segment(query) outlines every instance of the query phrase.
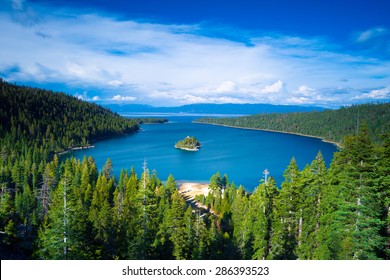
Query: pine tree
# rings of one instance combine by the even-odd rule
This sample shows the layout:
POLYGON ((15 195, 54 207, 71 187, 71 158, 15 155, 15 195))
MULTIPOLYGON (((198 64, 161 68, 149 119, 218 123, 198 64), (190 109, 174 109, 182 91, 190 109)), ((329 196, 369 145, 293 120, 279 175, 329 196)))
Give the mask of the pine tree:
POLYGON ((180 195, 177 189, 172 195, 172 202, 171 207, 169 211, 169 218, 170 222, 169 225, 170 239, 173 244, 173 255, 177 260, 184 259, 184 249, 183 245, 185 244, 185 232, 184 215, 186 207, 185 201, 180 195))
POLYGON ((209 258, 212 259, 223 259, 222 252, 223 254, 223 235, 221 230, 220 229, 220 222, 218 218, 219 217, 216 217, 210 216, 210 220, 209 239, 209 258))
POLYGON ((208 232, 205 221, 206 215, 204 214, 201 215, 200 211, 197 211, 194 224, 195 228, 195 240, 194 242, 193 257, 191 258, 201 260, 208 259, 209 254, 208 249, 208 232))
POLYGON ((386 246, 384 250, 377 255, 380 257, 386 259, 390 259, 390 199, 390 133, 388 133, 383 135, 383 144, 378 150, 379 157, 377 161, 378 171, 378 178, 376 183, 378 184, 378 192, 380 197, 381 209, 381 219, 383 222, 383 227, 381 231, 381 235, 385 239, 386 246))
POLYGON ((340 251, 338 257, 342 259, 376 259, 384 249, 385 241, 380 233, 384 222, 380 219, 381 205, 380 189, 377 183, 377 168, 375 162, 374 151, 372 143, 368 134, 368 130, 366 124, 361 125, 358 135, 346 138, 345 143, 345 147, 340 153, 340 157, 336 157, 342 162, 336 162, 337 169, 335 173, 339 177, 340 197, 340 203, 336 219, 336 224, 342 238, 340 251))
POLYGON ((112 219, 111 212, 110 193, 113 186, 113 180, 110 180, 103 174, 98 177, 98 178, 95 190, 94 191, 90 209, 89 210, 89 220, 93 226, 93 232, 95 239, 96 251, 96 255, 101 257, 105 259, 110 257, 113 249, 111 245, 112 233, 112 219))
POLYGON ((113 164, 110 158, 109 157, 106 161, 106 162, 103 167, 102 172, 102 173, 107 179, 111 179, 111 178, 113 175, 113 164))
POLYGON ((113 246, 115 247, 113 255, 114 258, 124 258, 126 254, 127 245, 126 230, 127 226, 126 225, 126 218, 124 217, 125 209, 124 210, 125 204, 125 194, 126 186, 128 178, 127 170, 122 169, 120 174, 120 178, 118 183, 113 194, 113 203, 112 212, 111 217, 112 215, 112 221, 113 233, 115 241, 113 246))
POLYGON ((13 203, 11 195, 9 192, 8 188, 6 183, 2 183, 0 187, 1 187, 0 192, 0 229, 4 229, 5 227, 11 219, 12 217, 11 213, 13 212, 13 203))
POLYGON ((253 259, 267 259, 269 255, 271 247, 270 240, 272 232, 272 212, 274 205, 274 201, 278 195, 278 191, 275 181, 271 176, 267 181, 261 184, 255 189, 250 198, 251 205, 250 208, 250 212, 251 218, 253 222, 253 233, 254 237, 253 244, 253 250, 254 252, 252 256, 253 259))
POLYGON ((251 247, 252 237, 252 222, 248 214, 249 210, 249 201, 247 195, 244 190, 242 186, 240 186, 237 191, 235 198, 232 205, 232 220, 234 229, 233 233, 234 243, 238 250, 242 259, 250 259, 252 255, 251 247))
POLYGON ((159 186, 156 191, 157 198, 158 204, 157 209, 158 207, 157 213, 158 217, 157 219, 159 224, 157 233, 155 238, 154 245, 156 249, 156 254, 158 259, 168 259, 172 258, 173 245, 170 239, 170 232, 171 220, 170 211, 172 199, 171 200, 171 195, 175 190, 176 183, 174 177, 170 174, 165 186, 159 186))
POLYGON ((154 242, 157 235, 158 229, 158 222, 156 218, 158 216, 156 212, 157 210, 157 205, 156 188, 160 183, 157 179, 155 174, 150 175, 145 163, 144 167, 144 171, 141 178, 139 190, 137 194, 137 219, 138 225, 137 240, 138 254, 137 258, 142 259, 153 259, 156 253, 155 251, 156 247, 154 242))
POLYGON ((90 232, 87 226, 88 224, 87 216, 88 214, 83 207, 83 203, 80 197, 80 186, 78 180, 75 180, 77 171, 80 167, 76 161, 67 160, 65 164, 57 187, 52 193, 52 197, 49 210, 42 226, 39 231, 38 256, 44 259, 84 259, 92 257, 90 237, 90 232))
POLYGON ((43 178, 40 189, 38 191, 38 197, 39 205, 41 210, 40 217, 42 221, 44 220, 48 212, 51 199, 51 193, 57 184, 59 179, 58 168, 58 161, 53 161, 47 164, 45 168, 44 172, 42 176, 43 178))
POLYGON ((138 250, 139 244, 137 238, 137 233, 140 223, 137 216, 138 214, 138 210, 141 205, 137 199, 137 194, 139 186, 139 181, 137 175, 133 167, 130 172, 129 178, 126 184, 124 195, 123 210, 124 208, 123 217, 123 222, 125 226, 126 234, 126 248, 123 248, 125 254, 123 258, 126 259, 136 259, 139 254, 138 250))
POLYGON ((271 239, 271 252, 269 256, 272 259, 297 259, 296 251, 299 244, 298 242, 300 238, 302 227, 302 213, 301 202, 302 186, 299 169, 294 158, 293 157, 284 174, 285 180, 282 184, 282 187, 276 200, 273 215, 273 231, 271 239))
POLYGON ((297 249, 297 255, 299 259, 312 259, 317 258, 316 254, 318 249, 325 240, 321 240, 318 233, 322 225, 321 220, 324 214, 323 209, 324 190, 328 184, 327 177, 327 173, 326 164, 320 151, 310 165, 307 165, 301 173, 303 197, 302 202, 302 220, 303 222, 301 235, 299 240, 300 245, 297 249))
POLYGON ((27 238, 29 233, 33 217, 33 210, 35 206, 35 203, 33 195, 29 186, 26 184, 23 188, 23 192, 21 193, 17 193, 15 199, 15 208, 19 215, 22 222, 24 226, 24 237, 27 238))
POLYGON ((68 246, 67 242, 69 241, 67 238, 69 233, 67 224, 68 214, 65 210, 70 208, 65 196, 68 180, 65 179, 60 181, 57 188, 53 192, 50 207, 46 218, 39 232, 39 245, 40 249, 39 254, 40 258, 47 259, 67 259, 68 246))
POLYGON ((182 245, 183 247, 183 255, 184 259, 188 260, 193 258, 193 253, 196 240, 195 220, 192 207, 188 206, 184 214, 184 241, 182 245))

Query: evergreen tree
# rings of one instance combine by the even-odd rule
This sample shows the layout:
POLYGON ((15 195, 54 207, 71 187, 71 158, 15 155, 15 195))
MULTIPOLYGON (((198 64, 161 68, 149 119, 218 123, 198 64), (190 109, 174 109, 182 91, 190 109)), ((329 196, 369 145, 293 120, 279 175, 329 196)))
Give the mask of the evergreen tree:
POLYGON ((187 208, 184 214, 184 241, 182 245, 183 247, 183 255, 184 259, 188 260, 193 258, 194 256, 193 255, 194 247, 196 243, 196 238, 195 221, 192 207, 187 207, 187 208))
POLYGON ((113 254, 112 239, 112 223, 111 208, 110 193, 113 186, 113 180, 110 180, 103 174, 98 177, 98 178, 95 190, 94 191, 90 209, 89 210, 89 220, 93 226, 93 234, 95 238, 95 242, 96 250, 95 254, 105 259, 109 258, 113 254))
POLYGON ((250 198, 251 205, 250 212, 251 218, 253 222, 253 233, 254 237, 253 242, 253 250, 254 252, 252 256, 253 259, 267 259, 269 255, 271 247, 270 240, 272 232, 272 212, 274 205, 274 201, 278 195, 278 191, 275 181, 271 176, 267 181, 259 185, 252 194, 250 198))
POLYGON ((373 145, 368 134, 367 126, 364 123, 360 128, 357 136, 348 137, 345 141, 345 147, 340 153, 340 157, 335 158, 342 161, 336 162, 336 166, 335 174, 339 177, 340 199, 338 212, 337 210, 336 224, 342 238, 341 247, 338 258, 345 259, 376 259, 384 249, 385 241, 380 233, 383 226, 383 222, 380 218, 382 199, 380 196, 380 189, 377 183, 377 170, 373 145))
POLYGON ((328 184, 327 177, 327 172, 326 165, 321 153, 320 151, 313 162, 305 167, 301 174, 303 188, 302 189, 303 193, 302 208, 303 220, 301 236, 299 241, 300 245, 297 249, 297 255, 299 259, 312 259, 317 258, 316 254, 318 249, 325 240, 321 240, 318 235, 321 225, 322 227, 321 220, 324 215, 323 201, 324 197, 324 190, 328 184))
POLYGON ((177 189, 172 195, 172 202, 170 210, 168 215, 170 222, 169 224, 170 238, 173 244, 173 255, 176 259, 180 260, 181 259, 185 259, 184 251, 185 237, 185 231, 184 216, 186 205, 184 199, 180 195, 177 189))
POLYGON ((390 133, 388 133, 383 135, 383 145, 378 148, 379 157, 377 161, 378 171, 378 176, 376 184, 378 184, 378 192, 380 197, 381 211, 381 219, 383 222, 383 227, 381 231, 381 235, 384 238, 386 246, 383 252, 378 254, 379 257, 386 259, 390 259, 390 199, 390 133))
POLYGON ((157 179, 154 173, 150 177, 149 171, 145 165, 140 184, 139 190, 137 193, 137 219, 138 225, 137 240, 138 254, 137 258, 142 259, 154 259, 156 252, 156 245, 159 243, 155 243, 155 239, 157 235, 158 229, 157 210, 157 206, 156 187, 161 184, 157 179))
POLYGON ((18 213, 22 223, 23 223, 24 227, 24 237, 27 238, 29 233, 33 217, 33 210, 35 206, 35 203, 33 195, 29 186, 25 185, 23 189, 23 192, 19 193, 16 194, 15 201, 15 208, 18 213))
POLYGON ((123 209, 124 209, 123 216, 123 222, 126 233, 125 243, 126 243, 124 250, 125 255, 122 257, 125 259, 136 259, 139 255, 138 249, 139 241, 137 238, 137 232, 140 225, 138 218, 138 210, 141 205, 137 199, 137 194, 139 186, 139 181, 137 175, 133 167, 130 172, 129 178, 127 182, 124 194, 123 209))
POLYGON ((106 161, 106 162, 103 167, 102 171, 102 175, 104 175, 107 179, 111 179, 111 178, 113 175, 113 166, 112 162, 110 158, 109 157, 106 161))
POLYGON ((252 226, 252 222, 248 214, 249 210, 249 201, 247 195, 244 190, 242 186, 240 186, 237 191, 235 198, 232 205, 232 220, 234 229, 233 233, 234 243, 237 248, 238 248, 241 259, 250 259, 252 255, 251 247, 252 237, 252 232, 251 228, 252 226))
POLYGON ((221 230, 220 229, 220 223, 218 217, 211 217, 209 233, 209 258, 212 259, 223 259, 223 254, 222 256, 223 250, 223 235, 221 230))
POLYGON ((206 215, 201 213, 200 211, 197 211, 194 224, 195 228, 195 236, 193 254, 193 259, 203 260, 208 258, 209 254, 208 249, 208 231, 206 226, 205 219, 206 215))
POLYGON ((301 202, 302 186, 300 174, 297 164, 293 157, 284 174, 285 180, 282 184, 282 187, 276 200, 273 215, 273 231, 271 239, 271 252, 269 256, 272 259, 297 259, 296 251, 299 244, 298 242, 300 238, 302 229, 302 211, 301 202))

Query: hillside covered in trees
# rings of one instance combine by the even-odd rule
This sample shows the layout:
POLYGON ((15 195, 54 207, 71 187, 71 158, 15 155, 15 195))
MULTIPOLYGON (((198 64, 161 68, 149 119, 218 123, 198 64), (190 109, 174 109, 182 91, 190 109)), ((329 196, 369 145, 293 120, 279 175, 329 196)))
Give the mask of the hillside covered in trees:
POLYGON ((6 82, 0 79, 0 137, 10 136, 14 139, 24 140, 28 141, 33 140, 33 143, 45 147, 52 151, 59 151, 73 147, 86 145, 88 141, 94 140, 100 138, 134 132, 138 130, 138 122, 133 120, 124 118, 113 112, 100 106, 77 99, 64 93, 60 93, 34 88, 14 85, 6 82))
POLYGON ((194 208, 178 193, 174 176, 170 175, 164 184, 158 177, 157 172, 150 172, 145 165, 143 174, 137 174, 133 169, 121 171, 119 178, 115 178, 113 170, 115 164, 109 158, 99 173, 93 158, 59 160, 56 152, 78 145, 95 137, 114 135, 135 131, 138 125, 133 121, 124 119, 101 108, 64 95, 23 87, 19 87, 2 82, 1 97, 9 105, 1 107, 0 196, 0 259, 389 259, 390 208, 390 134, 386 134, 380 143, 374 144, 364 123, 360 126, 358 134, 345 138, 343 149, 336 153, 328 169, 320 152, 310 165, 299 168, 293 158, 286 168, 281 189, 277 188, 272 177, 262 181, 252 193, 246 192, 243 186, 237 187, 230 183, 227 175, 215 174, 210 180, 209 195, 196 197, 209 211, 194 208), (106 124, 96 124, 90 118, 99 118, 89 110, 103 113, 106 124), (54 107, 70 113, 66 115, 56 110, 57 114, 51 114, 54 107), (83 122, 99 126, 100 128, 85 127, 83 122), (77 125, 95 133, 89 134, 77 125), (24 98, 17 99, 18 91, 24 98), (67 100, 74 108, 68 108, 67 100), (73 116, 72 109, 79 113, 73 116), (65 126, 64 115, 68 119, 65 126), (55 140, 50 141, 52 133, 55 140))
POLYGON ((362 128, 360 134, 346 139, 346 147, 336 155, 328 170, 320 153, 311 164, 299 169, 294 158, 284 172, 285 180, 280 191, 272 177, 262 181, 252 193, 246 192, 242 186, 238 188, 230 183, 227 175, 215 174, 210 180, 210 191, 208 196, 198 196, 198 200, 212 211, 203 212, 188 205, 178 191, 174 177, 170 175, 165 184, 159 179, 156 172, 151 172, 147 169, 140 175, 131 170, 122 170, 119 178, 113 177, 113 164, 109 159, 99 173, 92 157, 80 161, 73 158, 61 163, 56 158, 45 166, 44 184, 35 189, 25 184, 14 192, 6 192, 16 186, 12 179, 2 195, 1 219, 2 235, 2 258, 19 256, 38 259, 356 259, 389 259, 389 189, 390 143, 388 138, 383 146, 374 146, 369 139, 366 128, 362 128), (28 255, 25 245, 30 244, 28 255))
MULTIPOLYGON (((47 164, 55 159, 54 155, 73 148, 88 146, 90 142, 103 138, 135 132, 139 129, 138 121, 124 118, 104 108, 78 99, 65 94, 34 88, 10 84, 0 79, 0 184, 1 190, 0 225, 0 239, 4 234, 4 230, 7 224, 11 228, 18 229, 23 222, 27 228, 31 226, 31 220, 25 220, 24 215, 37 215, 30 209, 32 201, 43 198, 43 211, 46 212, 48 208, 50 187, 53 182, 49 182, 47 164), (20 207, 25 207, 22 217, 17 204, 24 194, 20 207), (12 204, 8 204, 6 197, 11 198, 12 204)), ((34 216, 35 221, 41 221, 43 217, 39 216, 34 216)), ((31 242, 22 242, 23 246, 27 244, 31 245, 31 242)), ((32 249, 24 248, 23 253, 32 249)))
POLYGON ((320 112, 275 113, 269 114, 260 114, 235 118, 204 118, 196 120, 196 122, 206 123, 230 126, 246 128, 259 129, 307 135, 319 137, 325 140, 340 143, 344 142, 344 137, 351 135, 356 135, 358 128, 362 122, 367 122, 369 125, 369 134, 375 143, 380 141, 380 135, 390 131, 390 103, 382 103, 380 104, 371 104, 355 105, 348 107, 344 107, 337 110, 327 110, 320 112))

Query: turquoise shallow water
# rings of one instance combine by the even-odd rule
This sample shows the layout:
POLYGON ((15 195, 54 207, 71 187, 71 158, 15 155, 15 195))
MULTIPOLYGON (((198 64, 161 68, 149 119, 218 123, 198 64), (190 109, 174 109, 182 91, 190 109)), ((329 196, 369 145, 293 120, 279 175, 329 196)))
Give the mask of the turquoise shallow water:
POLYGON ((99 169, 101 169, 108 157, 113 161, 115 175, 119 176, 121 168, 129 169, 133 166, 140 175, 145 158, 150 170, 156 170, 158 177, 165 181, 169 174, 173 174, 176 180, 197 181, 208 181, 212 175, 219 171, 222 175, 227 174, 231 182, 234 181, 238 185, 242 185, 249 191, 255 189, 263 175, 263 170, 267 168, 279 186, 283 181, 283 173, 294 155, 301 170, 315 158, 316 154, 321 150, 328 166, 332 158, 333 154, 337 149, 335 145, 323 142, 319 139, 279 133, 241 129, 194 123, 190 122, 196 117, 168 117, 171 122, 163 124, 152 124, 142 125, 140 132, 134 134, 101 141, 94 144, 96 148, 74 152, 76 157, 82 159, 85 155, 94 157, 99 169), (199 152, 184 151, 174 148, 175 143, 187 136, 195 136, 203 145, 199 152))

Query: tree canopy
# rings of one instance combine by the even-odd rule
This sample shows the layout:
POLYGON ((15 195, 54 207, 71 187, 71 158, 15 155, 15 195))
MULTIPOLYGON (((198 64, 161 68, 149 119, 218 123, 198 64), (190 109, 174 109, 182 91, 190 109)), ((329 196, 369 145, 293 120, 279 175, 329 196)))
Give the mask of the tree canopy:
POLYGON ((150 171, 145 164, 143 174, 137 174, 133 168, 121 170, 119 179, 114 174, 115 163, 108 158, 100 173, 92 157, 79 160, 72 158, 60 159, 57 152, 79 145, 85 145, 96 137, 105 137, 137 131, 137 122, 123 118, 104 109, 63 94, 12 85, 1 81, 0 176, 0 259, 386 259, 390 259, 390 198, 390 132, 383 134, 380 141, 373 141, 371 123, 362 121, 352 135, 345 138, 343 148, 335 154, 330 167, 326 167, 321 152, 307 166, 300 168, 293 157, 286 168, 280 190, 272 176, 261 178, 258 187, 251 193, 229 181, 228 175, 214 174, 210 179, 208 195, 195 198, 203 205, 198 207, 183 198, 177 190, 174 176, 170 175, 164 184, 159 178, 156 171, 150 171), (78 113, 73 116, 72 110, 78 113))

